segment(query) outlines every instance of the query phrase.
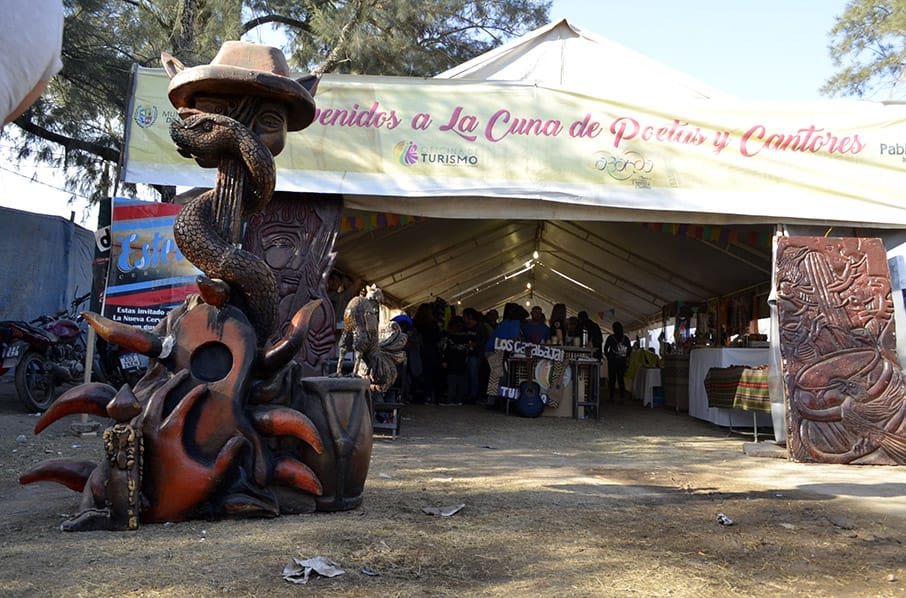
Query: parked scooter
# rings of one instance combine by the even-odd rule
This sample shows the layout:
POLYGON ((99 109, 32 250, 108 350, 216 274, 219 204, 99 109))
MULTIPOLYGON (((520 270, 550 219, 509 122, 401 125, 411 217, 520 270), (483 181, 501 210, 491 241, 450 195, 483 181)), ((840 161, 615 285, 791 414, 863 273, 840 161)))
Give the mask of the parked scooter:
POLYGON ((79 382, 84 379, 84 364, 86 356, 86 330, 79 324, 78 307, 90 297, 90 292, 73 300, 69 307, 54 314, 40 316, 28 322, 20 321, 0 321, 0 375, 15 367, 14 378, 17 395, 32 412, 44 412, 54 400, 56 387, 61 384, 79 382))

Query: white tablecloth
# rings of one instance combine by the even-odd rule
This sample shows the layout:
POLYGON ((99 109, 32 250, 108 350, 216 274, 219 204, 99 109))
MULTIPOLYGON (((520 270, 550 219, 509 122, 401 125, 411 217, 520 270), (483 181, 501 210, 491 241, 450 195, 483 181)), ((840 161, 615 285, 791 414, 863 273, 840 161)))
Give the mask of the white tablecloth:
POLYGON ((637 399, 641 399, 644 406, 653 406, 653 388, 656 386, 661 386, 661 368, 641 367, 637 369, 633 379, 632 394, 637 399))
MULTIPOLYGON (((710 368, 724 368, 734 365, 758 366, 768 364, 769 360, 769 348, 708 348, 693 350, 690 355, 689 372, 689 415, 723 426, 731 426, 748 427, 753 425, 753 413, 737 409, 709 408, 707 394, 703 383, 710 368)), ((758 426, 773 426, 771 414, 757 412, 755 420, 758 426)))

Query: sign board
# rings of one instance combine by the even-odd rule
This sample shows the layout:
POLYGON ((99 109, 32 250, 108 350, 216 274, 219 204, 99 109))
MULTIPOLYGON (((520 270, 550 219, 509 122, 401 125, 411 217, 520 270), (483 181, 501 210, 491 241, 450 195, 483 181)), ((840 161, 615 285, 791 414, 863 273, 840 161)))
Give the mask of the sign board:
MULTIPOLYGON (((457 197, 488 198, 478 209, 499 213, 494 200, 533 199, 552 207, 578 205, 605 210, 707 214, 713 223, 754 216, 765 222, 846 222, 901 226, 906 220, 906 206, 901 191, 906 185, 906 106, 857 101, 834 101, 789 103, 664 98, 601 98, 520 83, 341 75, 324 75, 317 89, 315 122, 307 129, 289 134, 287 146, 277 158, 279 190, 409 199, 406 214, 425 215, 418 206, 457 197)), ((169 135, 169 123, 179 117, 167 98, 168 77, 162 70, 137 68, 127 138, 126 180, 134 182, 213 187, 215 169, 203 170, 177 153, 169 135)), ((508 203, 510 213, 529 202, 508 203)))
POLYGON ((113 199, 113 205, 110 232, 110 257, 103 312, 104 316, 116 321, 147 329, 152 329, 168 311, 182 303, 188 295, 198 291, 194 280, 201 272, 182 255, 173 238, 173 221, 181 206, 174 204, 148 202, 117 197, 113 199))

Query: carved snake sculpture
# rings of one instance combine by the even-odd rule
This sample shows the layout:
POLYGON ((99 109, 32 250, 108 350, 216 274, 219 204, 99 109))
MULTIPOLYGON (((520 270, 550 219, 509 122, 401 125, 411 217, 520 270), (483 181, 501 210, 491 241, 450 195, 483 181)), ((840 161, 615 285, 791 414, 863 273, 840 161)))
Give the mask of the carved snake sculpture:
POLYGON ((239 290, 244 301, 247 315, 257 334, 259 346, 268 339, 277 321, 278 295, 276 280, 272 271, 262 259, 230 243, 217 229, 215 203, 225 192, 222 180, 227 161, 240 158, 251 179, 250 193, 243 193, 241 209, 243 218, 263 209, 270 200, 274 190, 276 178, 274 161, 270 151, 245 125, 224 115, 203 113, 195 113, 170 124, 170 135, 182 155, 195 158, 202 165, 217 165, 220 170, 216 187, 195 198, 180 211, 174 222, 174 239, 185 257, 209 277, 227 282, 232 290, 239 290))
MULTIPOLYGON (((20 484, 52 480, 83 493, 82 512, 64 523, 63 530, 134 529, 142 522, 181 521, 204 513, 216 516, 270 516, 307 509, 324 491, 320 475, 308 463, 318 466, 325 449, 321 428, 291 403, 297 398, 299 368, 288 365, 307 337, 312 315, 321 307, 318 299, 297 310, 284 337, 271 346, 264 346, 277 318, 277 289, 274 274, 261 259, 235 246, 240 217, 265 207, 273 192, 275 179, 273 159, 268 149, 247 128, 230 117, 193 112, 171 127, 171 135, 181 152, 206 167, 218 166, 217 185, 184 207, 174 223, 174 235, 182 253, 207 275, 198 278, 198 293, 170 312, 153 333, 85 311, 84 317, 103 339, 154 358, 145 376, 133 387, 116 388, 100 382, 77 386, 54 402, 34 429, 36 434, 62 417, 76 413, 113 417, 117 424, 105 431, 106 460, 100 465, 63 458, 43 462, 20 475, 20 484), (291 497, 282 507, 277 497, 278 488, 281 497, 291 497)), ((370 459, 370 443, 362 459, 370 459)))

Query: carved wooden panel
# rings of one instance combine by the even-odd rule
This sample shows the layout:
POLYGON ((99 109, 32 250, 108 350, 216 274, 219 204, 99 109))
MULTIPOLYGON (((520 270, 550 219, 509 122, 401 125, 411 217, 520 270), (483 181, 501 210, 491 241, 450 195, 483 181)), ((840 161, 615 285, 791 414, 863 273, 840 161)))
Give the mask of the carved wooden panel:
POLYGON ((879 239, 854 238, 786 237, 779 240, 777 266, 777 296, 784 381, 788 400, 788 441, 793 461, 865 464, 906 464, 906 429, 903 376, 896 355, 892 297, 885 249, 879 239))
POLYGON ((322 362, 330 356, 335 346, 335 315, 324 284, 324 276, 332 266, 334 243, 339 230, 343 199, 335 195, 276 192, 265 210, 251 217, 245 235, 245 248, 265 260, 277 277, 279 298, 278 323, 269 342, 274 342, 285 334, 291 319, 298 309, 314 299, 322 299, 322 305, 312 317, 306 342, 294 360, 302 366, 302 376, 321 375, 322 362))

